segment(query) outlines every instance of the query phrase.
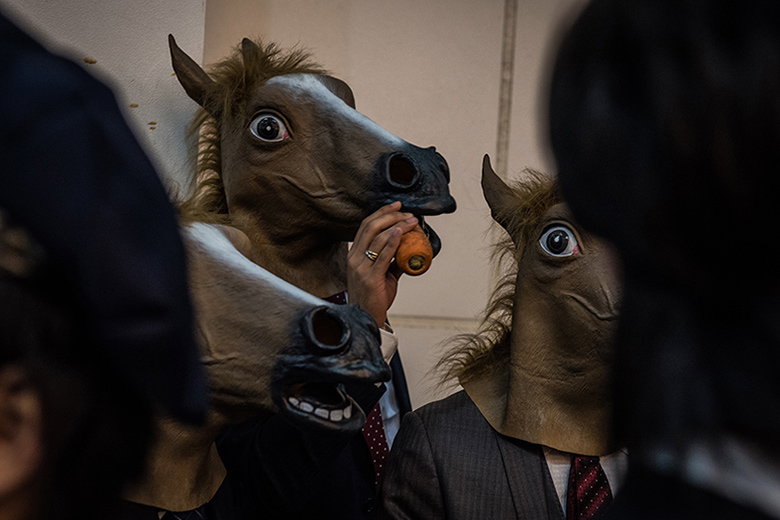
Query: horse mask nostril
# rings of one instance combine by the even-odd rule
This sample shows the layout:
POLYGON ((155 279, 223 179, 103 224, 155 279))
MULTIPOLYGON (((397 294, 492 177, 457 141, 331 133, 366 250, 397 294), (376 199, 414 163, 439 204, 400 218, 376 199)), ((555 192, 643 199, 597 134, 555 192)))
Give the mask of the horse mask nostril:
POLYGON ((395 154, 390 157, 387 166, 387 170, 386 174, 388 182, 395 188, 403 190, 409 190, 415 187, 420 176, 419 171, 413 162, 408 158, 401 154, 395 154))
POLYGON ((303 327, 304 333, 308 338, 315 351, 320 354, 331 355, 337 354, 343 352, 348 345, 351 334, 348 324, 337 314, 327 307, 323 306, 314 309, 306 315, 303 321, 303 327))

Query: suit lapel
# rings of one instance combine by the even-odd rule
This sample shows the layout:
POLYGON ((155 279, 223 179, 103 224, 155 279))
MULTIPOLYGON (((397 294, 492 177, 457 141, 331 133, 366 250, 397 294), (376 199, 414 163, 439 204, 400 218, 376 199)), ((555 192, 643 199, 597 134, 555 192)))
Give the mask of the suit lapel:
POLYGON ((391 360, 390 365, 392 372, 392 381, 396 396, 396 401, 399 408, 399 413, 401 417, 412 410, 408 388, 400 356, 400 352, 396 352, 391 360))
POLYGON ((518 519, 536 519, 563 520, 563 513, 548 470, 541 446, 528 443, 504 436, 494 431, 495 438, 500 452, 516 514, 518 519))

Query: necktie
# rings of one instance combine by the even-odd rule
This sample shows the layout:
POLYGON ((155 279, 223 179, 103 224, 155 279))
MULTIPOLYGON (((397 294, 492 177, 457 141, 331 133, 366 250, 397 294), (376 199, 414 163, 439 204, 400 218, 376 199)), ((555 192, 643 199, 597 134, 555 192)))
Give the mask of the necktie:
POLYGON ((600 517, 612 501, 612 493, 605 473, 600 464, 599 457, 573 456, 569 476, 567 493, 566 520, 588 520, 600 517))
POLYGON ((161 520, 208 520, 203 505, 193 510, 180 512, 176 512, 168 511, 163 515, 161 520))
MULTIPOLYGON (((375 477, 375 485, 378 489, 385 466, 385 461, 389 451, 388 445, 383 426, 380 403, 377 403, 367 416, 366 422, 362 429, 363 436, 367 444, 373 461, 375 477)), ((336 304, 347 304, 347 294, 345 291, 333 295, 323 299, 336 304)))
POLYGON ((384 469, 385 464, 385 460, 388 454, 388 446, 382 421, 381 410, 380 404, 378 402, 368 415, 366 422, 362 429, 363 434, 370 451, 373 460, 375 473, 375 484, 378 489, 384 469))

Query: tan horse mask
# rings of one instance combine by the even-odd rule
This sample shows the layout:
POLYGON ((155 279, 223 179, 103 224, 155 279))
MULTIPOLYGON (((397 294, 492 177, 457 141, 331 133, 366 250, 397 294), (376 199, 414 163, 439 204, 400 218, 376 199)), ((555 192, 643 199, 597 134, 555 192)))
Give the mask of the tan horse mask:
MULTIPOLYGON (((448 191, 449 171, 446 161, 433 147, 421 149, 393 135, 355 110, 354 97, 347 83, 327 75, 300 53, 283 57, 273 46, 262 46, 244 38, 239 53, 217 65, 211 77, 176 45, 172 36, 169 40, 174 71, 188 95, 204 109, 205 117, 212 120, 214 159, 209 165, 218 202, 205 210, 230 216, 230 223, 245 231, 254 245, 256 262, 289 281, 322 298, 345 288, 342 244, 353 239, 362 219, 383 205, 400 200, 404 210, 420 216, 454 212, 456 203, 448 191)), ((429 226, 424 226, 437 253, 441 242, 429 226)))
POLYGON ((190 284, 195 308, 203 361, 207 369, 214 408, 233 423, 262 412, 281 411, 292 421, 324 430, 354 433, 362 427, 366 416, 352 398, 343 391, 342 384, 353 382, 374 383, 390 380, 390 370, 379 349, 379 331, 372 318, 356 306, 330 304, 293 286, 250 261, 241 251, 249 246, 247 237, 240 231, 224 226, 195 223, 182 228, 190 265, 190 284))
MULTIPOLYGON (((616 257, 611 247, 580 228, 561 199, 554 181, 538 178, 519 189, 511 189, 494 173, 486 156, 483 164, 482 187, 493 217, 512 237, 517 270, 510 278, 513 288, 505 308, 512 321, 503 328, 504 354, 492 352, 493 360, 487 363, 473 362, 486 352, 459 357, 468 370, 460 370, 462 386, 492 426, 502 434, 569 453, 603 456, 616 450, 611 431, 612 409, 611 386, 613 359, 612 337, 615 329, 620 291, 616 257)), ((493 343, 487 346, 497 351, 493 343)))

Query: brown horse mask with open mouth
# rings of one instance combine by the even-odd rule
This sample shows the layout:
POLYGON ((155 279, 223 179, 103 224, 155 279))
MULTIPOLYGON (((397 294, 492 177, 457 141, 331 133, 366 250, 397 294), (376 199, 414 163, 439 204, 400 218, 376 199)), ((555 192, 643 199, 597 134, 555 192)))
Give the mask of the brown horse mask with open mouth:
POLYGON ((263 412, 279 411, 294 422, 325 431, 356 433, 365 422, 365 414, 344 389, 344 384, 371 384, 389 380, 391 372, 379 349, 379 331, 372 317, 354 305, 337 305, 323 301, 273 275, 248 259, 244 252, 249 245, 246 235, 233 228, 195 222, 181 228, 188 253, 191 292, 197 315, 197 326, 203 361, 208 370, 213 408, 230 423, 237 423, 263 412))
POLYGON ((486 156, 483 165, 483 191, 494 219, 508 232, 513 242, 506 246, 514 258, 516 270, 507 276, 493 300, 485 327, 480 333, 466 337, 466 348, 457 348, 444 362, 491 425, 504 435, 571 453, 600 456, 616 450, 611 431, 612 410, 611 383, 613 360, 612 338, 616 324, 617 308, 621 287, 617 274, 617 257, 609 245, 582 230, 572 218, 554 181, 538 175, 512 189, 494 173, 486 156))
MULTIPOLYGON (((284 56, 273 46, 262 46, 244 38, 238 53, 215 66, 210 76, 169 38, 174 69, 187 94, 202 107, 201 130, 207 129, 205 161, 201 161, 200 193, 196 194, 198 211, 229 217, 229 222, 243 230, 253 243, 256 262, 295 285, 323 298, 344 289, 345 243, 353 239, 361 221, 378 208, 393 201, 402 201, 403 210, 422 216, 453 212, 456 205, 448 190, 449 172, 446 161, 433 147, 422 149, 398 138, 355 110, 354 96, 346 83, 327 75, 303 54, 294 52, 284 56)), ((425 225, 435 251, 441 247, 437 236, 425 225)))

